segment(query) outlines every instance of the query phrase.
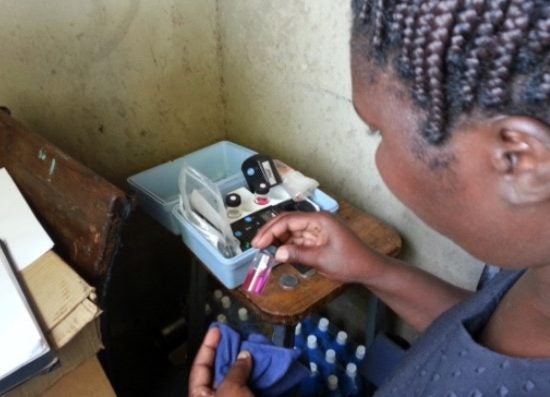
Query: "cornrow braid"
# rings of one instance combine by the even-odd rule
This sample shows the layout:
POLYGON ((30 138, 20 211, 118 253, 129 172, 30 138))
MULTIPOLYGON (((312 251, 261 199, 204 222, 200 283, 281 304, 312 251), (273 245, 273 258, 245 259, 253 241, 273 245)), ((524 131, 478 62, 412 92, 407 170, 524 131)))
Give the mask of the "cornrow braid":
POLYGON ((550 99, 550 74, 549 70, 550 60, 550 53, 543 62, 546 66, 546 68, 533 76, 526 84, 527 88, 523 94, 523 98, 524 102, 532 106, 543 106, 548 107, 548 102, 550 99))
POLYGON ((384 6, 384 0, 376 0, 376 7, 374 8, 375 12, 374 22, 373 45, 379 54, 382 46, 384 28, 384 18, 383 14, 384 6))
POLYGON ((447 115, 446 82, 445 63, 454 21, 453 15, 458 5, 458 0, 439 1, 435 11, 437 16, 434 20, 434 29, 430 32, 427 59, 427 81, 428 79, 430 105, 431 109, 428 119, 426 127, 423 132, 428 141, 437 142, 443 139, 442 132, 446 123, 447 115))
POLYGON ((481 20, 475 36, 471 40, 469 47, 466 52, 465 57, 464 83, 460 90, 462 97, 460 108, 467 110, 476 101, 476 87, 478 84, 478 80, 482 72, 480 60, 490 51, 492 42, 491 37, 495 30, 501 23, 504 17, 504 10, 508 5, 508 0, 496 0, 489 3, 481 17, 481 20))
POLYGON ((355 0, 354 40, 362 36, 371 45, 366 46, 364 56, 374 59, 383 68, 392 60, 399 75, 410 86, 412 99, 426 112, 426 120, 422 130, 423 137, 431 144, 444 144, 454 124, 462 114, 477 110, 489 115, 501 113, 527 115, 549 123, 548 107, 550 98, 550 5, 546 0, 355 0))
POLYGON ((488 69, 488 76, 481 99, 482 103, 488 107, 498 106, 507 100, 508 82, 515 57, 519 50, 522 38, 528 32, 529 22, 528 14, 534 4, 520 0, 512 0, 503 24, 501 29, 496 39, 496 44, 493 51, 494 55, 491 63, 488 69))
POLYGON ((415 31, 414 37, 412 41, 413 46, 412 59, 411 61, 414 74, 414 87, 413 94, 416 100, 424 107, 428 105, 427 84, 425 73, 426 63, 426 46, 428 42, 428 36, 430 32, 430 26, 433 20, 434 16, 430 11, 433 10, 437 3, 437 0, 431 0, 433 1, 428 1, 421 5, 418 22, 418 27, 415 31))
POLYGON ((522 71, 543 59, 546 54, 544 54, 544 49, 550 45, 550 3, 540 6, 534 10, 534 15, 541 15, 540 19, 533 22, 533 27, 529 33, 526 45, 521 49, 519 54, 520 62, 519 66, 522 71))
POLYGON ((464 46, 472 34, 476 30, 484 8, 484 0, 469 0, 459 5, 460 9, 458 10, 456 22, 453 28, 448 56, 449 62, 456 67, 462 67, 462 57, 460 56, 464 46))
MULTIPOLYGON (((418 15, 419 1, 412 0, 407 4, 405 6, 405 12, 402 11, 403 24, 398 26, 403 27, 402 34, 403 51, 397 60, 398 64, 398 68, 404 76, 411 78, 414 76, 411 65, 411 59, 412 55, 411 52, 413 47, 412 44, 414 37, 414 28, 416 20, 416 15, 418 15)), ((396 37, 393 38, 397 43, 399 40, 399 34, 402 31, 396 31, 396 37)))
MULTIPOLYGON (((465 77, 465 71, 467 67, 475 69, 477 63, 474 59, 467 60, 464 54, 467 45, 477 33, 485 8, 485 0, 467 0, 462 2, 457 10, 456 21, 451 34, 450 45, 447 56, 448 61, 447 86, 447 95, 454 95, 454 93, 463 91, 462 100, 448 104, 455 108, 449 111, 461 112, 460 111, 468 110, 468 104, 472 104, 473 90, 473 85, 468 83, 465 77)), ((474 70, 470 70, 470 75, 474 75, 478 71, 474 70)))

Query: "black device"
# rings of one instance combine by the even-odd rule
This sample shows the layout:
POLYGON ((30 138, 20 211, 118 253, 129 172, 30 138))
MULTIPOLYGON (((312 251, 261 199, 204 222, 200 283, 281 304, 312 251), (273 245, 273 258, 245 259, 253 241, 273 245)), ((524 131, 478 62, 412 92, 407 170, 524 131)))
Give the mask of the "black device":
POLYGON ((254 193, 256 189, 262 182, 270 188, 281 183, 282 180, 277 170, 271 157, 261 154, 256 154, 246 159, 242 164, 241 169, 250 191, 254 193))
POLYGON ((283 212, 294 211, 315 212, 319 209, 312 203, 307 200, 296 202, 290 199, 271 206, 268 206, 256 212, 249 214, 242 218, 230 224, 234 235, 240 242, 241 249, 244 251, 251 247, 250 243, 260 228, 271 219, 283 212))

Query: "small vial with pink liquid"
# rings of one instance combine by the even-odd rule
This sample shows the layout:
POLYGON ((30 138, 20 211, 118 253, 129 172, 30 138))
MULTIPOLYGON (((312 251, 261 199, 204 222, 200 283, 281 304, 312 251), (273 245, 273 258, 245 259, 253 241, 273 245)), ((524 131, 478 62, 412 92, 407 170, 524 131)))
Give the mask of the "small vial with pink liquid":
POLYGON ((265 287, 269 279, 271 273, 271 269, 277 264, 272 253, 266 249, 267 250, 261 250, 256 253, 250 265, 247 275, 243 284, 243 288, 248 292, 256 294, 260 294, 265 287))
POLYGON ((269 204, 269 199, 268 194, 270 190, 269 186, 265 183, 261 181, 254 189, 254 202, 258 205, 265 205, 269 204))

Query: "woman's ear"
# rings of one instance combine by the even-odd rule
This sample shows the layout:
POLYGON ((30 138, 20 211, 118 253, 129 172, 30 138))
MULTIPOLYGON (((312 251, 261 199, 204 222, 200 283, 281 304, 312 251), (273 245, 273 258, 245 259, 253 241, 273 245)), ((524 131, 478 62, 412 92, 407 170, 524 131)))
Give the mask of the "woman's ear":
POLYGON ((550 200, 550 127, 544 123, 530 117, 516 116, 503 116, 493 119, 492 131, 496 140, 492 150, 492 163, 500 178, 501 192, 503 198, 512 204, 528 204, 550 200))

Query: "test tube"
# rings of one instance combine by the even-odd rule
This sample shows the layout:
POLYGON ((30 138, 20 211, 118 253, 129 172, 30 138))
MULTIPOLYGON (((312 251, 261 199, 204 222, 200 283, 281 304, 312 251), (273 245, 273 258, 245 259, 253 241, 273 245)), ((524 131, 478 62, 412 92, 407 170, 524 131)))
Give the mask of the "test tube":
POLYGON ((252 293, 259 294, 262 292, 266 285, 270 275, 272 267, 276 264, 275 260, 272 254, 265 250, 261 250, 256 253, 253 259, 244 282, 243 285, 245 290, 252 293))

